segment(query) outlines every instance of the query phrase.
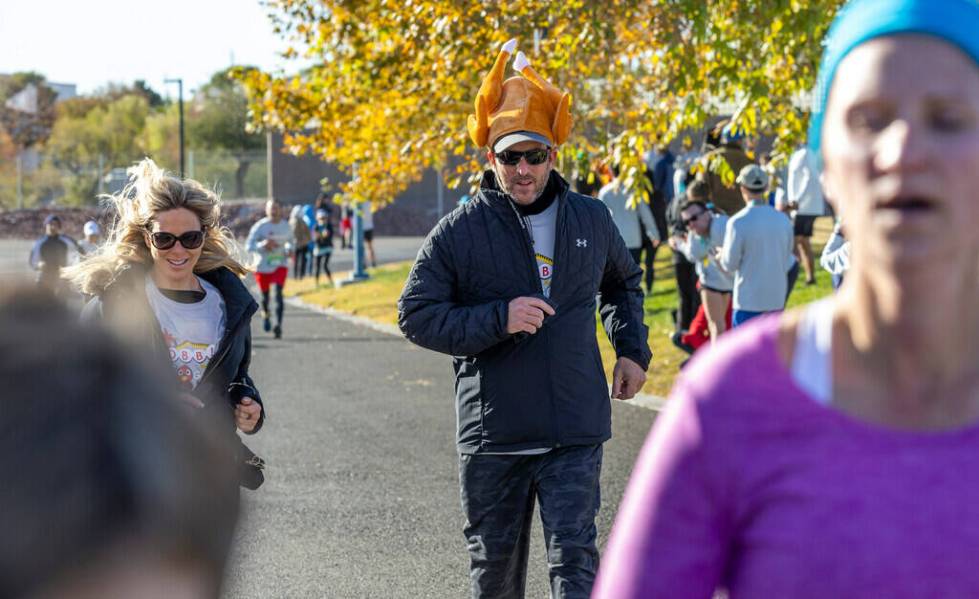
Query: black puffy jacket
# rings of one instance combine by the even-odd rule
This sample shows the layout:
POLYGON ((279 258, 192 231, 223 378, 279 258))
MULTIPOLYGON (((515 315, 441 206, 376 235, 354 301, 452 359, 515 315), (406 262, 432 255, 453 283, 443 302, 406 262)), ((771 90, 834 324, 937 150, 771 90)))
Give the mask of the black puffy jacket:
MULTIPOLYGON (((218 289, 225 303, 225 330, 215 354, 208 364, 200 381, 192 394, 203 401, 207 410, 215 410, 221 413, 220 420, 227 421, 230 432, 236 430, 232 411, 243 396, 251 397, 262 406, 262 397, 248 373, 252 351, 250 321, 258 306, 238 276, 224 267, 197 275, 218 289)), ((88 303, 82 317, 87 320, 102 320, 111 326, 115 324, 128 328, 130 333, 149 342, 149 348, 159 359, 161 363, 171 364, 168 350, 165 344, 160 327, 146 297, 145 286, 147 271, 145 267, 133 265, 123 271, 88 303)), ((263 405, 260 419, 251 435, 261 428, 266 415, 263 405)))
POLYGON ((506 331, 509 301, 521 296, 540 295, 542 290, 531 242, 509 197, 497 189, 494 175, 487 171, 476 198, 443 218, 426 238, 399 301, 399 326, 408 339, 420 346, 454 356, 459 451, 463 453, 504 452, 605 442, 611 435, 609 393, 596 338, 596 296, 600 294, 600 310, 606 330, 619 357, 628 357, 646 369, 650 358, 640 285, 641 271, 631 257, 604 204, 570 191, 567 183, 554 171, 550 183, 558 188, 553 280, 549 299, 556 311, 535 335, 510 336, 506 331))

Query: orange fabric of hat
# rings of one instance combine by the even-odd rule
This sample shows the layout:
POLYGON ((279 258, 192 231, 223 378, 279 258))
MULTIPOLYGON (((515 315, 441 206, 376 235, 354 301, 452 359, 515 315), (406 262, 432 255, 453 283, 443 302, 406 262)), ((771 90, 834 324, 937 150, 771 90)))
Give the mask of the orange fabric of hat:
POLYGON ((483 80, 474 103, 476 113, 469 116, 467 126, 470 137, 478 147, 489 146, 504 135, 521 131, 527 131, 539 134, 551 141, 553 147, 560 145, 569 136, 573 120, 570 112, 571 96, 569 92, 563 92, 541 77, 531 66, 522 52, 517 53, 514 67, 521 75, 504 80, 506 65, 516 46, 516 40, 510 40, 503 47, 490 71, 483 80))

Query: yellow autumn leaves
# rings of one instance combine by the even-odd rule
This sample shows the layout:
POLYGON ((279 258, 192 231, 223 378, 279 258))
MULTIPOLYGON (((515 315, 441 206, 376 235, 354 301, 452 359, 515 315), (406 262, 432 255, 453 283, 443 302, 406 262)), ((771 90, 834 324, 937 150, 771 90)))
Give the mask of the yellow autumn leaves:
POLYGON ((479 0, 274 0, 267 3, 277 29, 294 42, 292 54, 301 59, 296 73, 284 76, 245 71, 238 75, 249 91, 255 126, 285 131, 290 151, 315 153, 355 177, 339 189, 347 199, 387 203, 430 168, 442 169, 448 183, 464 187, 476 182, 482 154, 467 141, 465 123, 475 92, 503 42, 515 36, 537 71, 573 96, 574 130, 561 155, 563 169, 600 157, 616 159, 635 188, 642 188, 642 155, 656 144, 701 128, 711 117, 734 109, 738 124, 750 134, 761 132, 775 136, 783 153, 803 139, 806 119, 800 108, 813 84, 820 50, 819 42, 841 0, 748 2, 688 0, 637 2, 633 0, 574 0, 558 3, 498 3, 479 0))

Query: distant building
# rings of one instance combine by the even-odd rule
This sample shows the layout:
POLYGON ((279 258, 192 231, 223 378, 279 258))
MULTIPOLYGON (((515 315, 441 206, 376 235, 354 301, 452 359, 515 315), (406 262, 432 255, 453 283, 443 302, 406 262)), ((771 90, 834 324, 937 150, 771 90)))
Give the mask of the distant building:
MULTIPOLYGON (((455 208, 459 198, 469 190, 451 190, 443 185, 442 206, 440 212, 438 198, 438 177, 435 171, 426 171, 421 181, 410 186, 390 204, 374 212, 374 229, 377 235, 398 236, 417 236, 426 235, 442 216, 455 208)), ((267 162, 269 195, 286 204, 313 203, 321 190, 321 181, 326 177, 329 182, 329 193, 336 191, 339 183, 349 179, 334 166, 312 155, 295 156, 281 152, 284 146, 281 133, 268 134, 268 158, 267 162)))

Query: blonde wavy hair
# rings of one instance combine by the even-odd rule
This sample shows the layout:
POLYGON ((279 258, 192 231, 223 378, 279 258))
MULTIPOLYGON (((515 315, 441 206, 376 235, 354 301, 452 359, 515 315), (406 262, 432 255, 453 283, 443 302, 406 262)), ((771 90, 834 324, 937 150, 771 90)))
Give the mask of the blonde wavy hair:
POLYGON ((148 157, 127 170, 129 182, 121 192, 113 195, 103 195, 100 200, 116 213, 105 243, 96 254, 71 267, 62 270, 62 276, 82 293, 93 295, 100 293, 127 267, 135 264, 151 267, 153 261, 144 233, 150 229, 158 214, 178 208, 188 209, 198 217, 206 234, 201 255, 194 269, 194 273, 204 273, 224 266, 241 277, 249 272, 240 259, 241 252, 230 230, 220 225, 220 198, 195 180, 177 178, 167 173, 148 157))

